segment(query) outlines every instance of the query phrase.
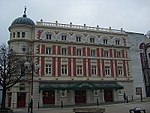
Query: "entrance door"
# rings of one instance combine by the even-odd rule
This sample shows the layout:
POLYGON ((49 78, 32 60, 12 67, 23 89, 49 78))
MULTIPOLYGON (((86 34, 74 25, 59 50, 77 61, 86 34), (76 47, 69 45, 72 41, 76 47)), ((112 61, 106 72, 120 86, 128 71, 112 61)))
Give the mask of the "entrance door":
POLYGON ((113 100, 113 91, 111 90, 104 90, 104 96, 105 102, 112 102, 113 100))
POLYGON ((43 91, 43 104, 55 104, 55 91, 43 91))
POLYGON ((26 93, 20 92, 18 92, 17 95, 17 108, 25 107, 26 103, 26 93))
POLYGON ((86 103, 86 90, 76 90, 75 93, 75 103, 77 104, 82 103, 86 103))
POLYGON ((8 107, 11 107, 11 101, 12 93, 8 93, 8 107))

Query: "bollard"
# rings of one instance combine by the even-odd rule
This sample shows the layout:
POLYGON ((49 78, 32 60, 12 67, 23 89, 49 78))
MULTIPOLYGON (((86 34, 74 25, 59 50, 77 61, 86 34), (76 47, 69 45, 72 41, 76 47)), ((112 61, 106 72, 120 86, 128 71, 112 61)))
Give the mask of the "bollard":
POLYGON ((99 101, 97 97, 97 106, 99 106, 99 101))
POLYGON ((38 103, 38 110, 39 108, 39 101, 38 103))
POLYGON ((141 102, 143 102, 142 96, 142 92, 140 95, 141 99, 141 102))
POLYGON ((28 103, 28 113, 30 112, 30 103, 28 103))
POLYGON ((61 101, 61 108, 63 108, 63 101, 61 101))
POLYGON ((128 104, 128 96, 126 96, 126 101, 128 104))

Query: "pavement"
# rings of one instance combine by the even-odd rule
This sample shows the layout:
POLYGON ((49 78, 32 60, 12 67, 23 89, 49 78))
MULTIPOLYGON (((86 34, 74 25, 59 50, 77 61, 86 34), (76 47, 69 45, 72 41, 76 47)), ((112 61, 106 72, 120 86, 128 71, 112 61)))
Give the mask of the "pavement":
MULTIPOLYGON (((129 111, 130 109, 134 109, 136 107, 140 107, 142 109, 146 110, 146 113, 150 113, 150 98, 147 98, 143 99, 142 103, 141 100, 135 100, 132 102, 125 103, 127 102, 121 103, 113 103, 105 105, 107 104, 102 104, 98 106, 85 106, 83 107, 93 108, 91 107, 101 108, 105 108, 105 113, 130 113, 129 111)), ((34 108, 33 113, 74 113, 73 110, 73 108, 76 108, 76 106, 71 106, 73 107, 56 108, 45 108, 35 109, 34 108)), ((16 109, 12 110, 15 112, 13 113, 28 113, 27 109, 26 108, 24 109, 16 109)))

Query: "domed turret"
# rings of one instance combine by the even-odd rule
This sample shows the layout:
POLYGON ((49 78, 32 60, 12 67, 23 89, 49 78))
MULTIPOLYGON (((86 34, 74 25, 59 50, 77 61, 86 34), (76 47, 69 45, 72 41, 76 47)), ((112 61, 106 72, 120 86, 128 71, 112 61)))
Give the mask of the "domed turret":
POLYGON ((20 17, 16 19, 12 22, 11 26, 15 25, 22 24, 28 25, 35 26, 35 24, 31 19, 26 17, 26 15, 23 15, 23 17, 20 17))
MULTIPOLYGON (((19 53, 25 52, 21 49, 24 47, 30 47, 32 43, 31 42, 32 38, 34 37, 35 23, 29 18, 27 18, 26 11, 26 6, 24 12, 24 13, 22 17, 19 17, 14 20, 11 24, 9 28, 10 36, 10 40, 8 41, 9 47, 13 49, 15 51, 19 53)), ((28 51, 30 51, 29 48, 28 51)))
MULTIPOLYGON (((12 27, 16 25, 28 25, 33 27, 34 25, 35 27, 35 23, 34 23, 32 19, 31 21, 31 19, 27 17, 26 12, 26 7, 23 15, 23 17, 19 17, 17 18, 12 22, 10 27, 12 27)), ((10 29, 10 28, 9 27, 9 29, 10 29)))

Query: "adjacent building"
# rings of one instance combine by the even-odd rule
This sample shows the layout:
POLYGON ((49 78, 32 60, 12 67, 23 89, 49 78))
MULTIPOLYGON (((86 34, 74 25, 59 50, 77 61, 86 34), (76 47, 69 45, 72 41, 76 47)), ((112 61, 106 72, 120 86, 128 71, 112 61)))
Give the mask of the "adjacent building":
MULTIPOLYGON (((10 40, 8 41, 9 47, 18 53, 18 55, 23 55, 28 58, 26 59, 32 65, 33 63, 35 68, 34 71, 33 94, 33 103, 35 108, 39 107, 60 106, 61 104, 65 105, 86 104, 96 104, 97 102, 102 103, 107 102, 120 101, 124 100, 123 95, 133 98, 139 98, 135 93, 135 86, 139 83, 139 87, 142 87, 142 91, 144 95, 145 89, 142 80, 142 74, 140 70, 135 71, 132 67, 135 64, 131 64, 131 55, 132 53, 128 41, 130 33, 123 31, 123 29, 117 30, 110 28, 91 27, 84 24, 83 26, 79 25, 67 24, 62 24, 57 21, 55 23, 47 22, 40 21, 35 23, 24 13, 23 17, 19 17, 13 21, 9 28, 10 34, 10 40), (135 83, 133 82, 137 74, 140 81, 135 83), (36 66, 41 67, 36 69, 36 66), (29 56, 31 60, 28 60, 29 56)), ((7 106, 12 108, 27 107, 30 100, 32 98, 31 93, 32 88, 31 85, 31 75, 29 74, 11 89, 7 91, 7 106)), ((138 64, 136 69, 139 69, 138 64)), ((139 56, 137 59, 139 60, 139 56)), ((132 62, 136 64, 136 62, 132 62)))

